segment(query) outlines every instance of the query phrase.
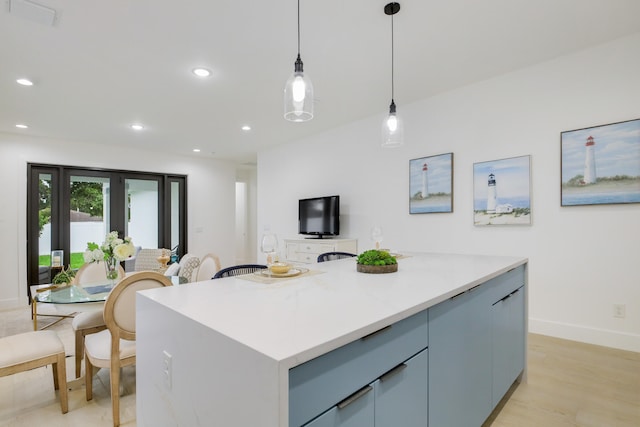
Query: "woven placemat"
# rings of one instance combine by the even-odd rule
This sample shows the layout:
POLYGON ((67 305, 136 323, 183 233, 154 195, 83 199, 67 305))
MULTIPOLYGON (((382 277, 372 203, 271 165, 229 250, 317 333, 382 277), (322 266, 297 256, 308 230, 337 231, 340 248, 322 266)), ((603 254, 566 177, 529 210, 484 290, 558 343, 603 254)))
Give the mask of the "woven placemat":
POLYGON ((294 276, 288 277, 268 277, 261 274, 256 274, 254 273, 236 276, 237 278, 246 280, 258 283, 266 284, 270 284, 279 283, 292 280, 303 277, 307 277, 324 273, 324 271, 314 270, 310 270, 304 269, 308 270, 294 276))

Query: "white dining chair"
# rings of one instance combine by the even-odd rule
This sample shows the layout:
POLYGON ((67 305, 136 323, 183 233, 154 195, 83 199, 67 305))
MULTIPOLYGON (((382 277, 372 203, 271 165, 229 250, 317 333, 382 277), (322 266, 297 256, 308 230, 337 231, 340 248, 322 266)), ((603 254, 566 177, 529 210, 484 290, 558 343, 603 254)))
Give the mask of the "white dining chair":
POLYGON ((142 290, 172 285, 171 280, 167 277, 159 273, 146 271, 132 274, 116 284, 105 302, 103 313, 107 329, 97 333, 86 336, 85 341, 85 385, 87 402, 93 398, 93 367, 110 369, 110 381, 113 421, 114 427, 118 427, 120 423, 119 403, 120 371, 122 367, 136 364, 136 328, 135 321, 136 317, 135 304, 136 293, 142 290))
MULTIPOLYGON (((72 327, 75 337, 75 377, 79 378, 81 374, 81 365, 84 354, 84 342, 86 335, 102 331, 106 328, 101 309, 77 313, 72 320, 72 327)), ((73 283, 78 286, 89 284, 101 283, 106 281, 106 272, 104 262, 99 262, 85 263, 78 271, 75 276, 73 283)), ((118 281, 125 277, 125 270, 120 265, 118 281)))
POLYGON ((197 270, 195 281, 198 282, 200 281, 211 280, 213 277, 221 268, 219 257, 213 254, 207 253, 200 261, 199 266, 197 270))

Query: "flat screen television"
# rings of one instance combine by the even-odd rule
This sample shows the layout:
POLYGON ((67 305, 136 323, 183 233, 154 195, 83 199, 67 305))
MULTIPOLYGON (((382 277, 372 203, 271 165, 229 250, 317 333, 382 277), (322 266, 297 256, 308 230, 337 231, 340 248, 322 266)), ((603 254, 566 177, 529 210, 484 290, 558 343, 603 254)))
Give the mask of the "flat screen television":
POLYGON ((337 195, 304 199, 299 200, 299 234, 313 236, 320 238, 327 236, 338 236, 340 225, 340 197, 337 195))

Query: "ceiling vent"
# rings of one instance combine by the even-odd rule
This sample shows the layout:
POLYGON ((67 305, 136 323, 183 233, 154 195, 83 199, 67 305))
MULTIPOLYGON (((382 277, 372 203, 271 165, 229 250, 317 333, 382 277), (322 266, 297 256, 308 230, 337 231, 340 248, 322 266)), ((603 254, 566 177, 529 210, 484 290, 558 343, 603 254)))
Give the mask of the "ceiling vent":
POLYGON ((55 10, 27 0, 10 0, 9 5, 9 10, 12 15, 30 21, 49 26, 53 26, 55 22, 56 14, 55 10))

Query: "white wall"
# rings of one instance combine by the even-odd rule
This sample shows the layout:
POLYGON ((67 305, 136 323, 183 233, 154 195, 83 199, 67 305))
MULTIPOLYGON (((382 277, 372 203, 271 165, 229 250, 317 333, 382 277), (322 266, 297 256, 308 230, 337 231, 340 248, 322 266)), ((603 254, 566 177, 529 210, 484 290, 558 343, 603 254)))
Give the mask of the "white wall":
POLYGON ((87 143, 76 143, 26 137, 12 134, 0 134, 0 173, 2 208, 0 212, 0 237, 3 247, 3 279, 0 283, 0 309, 24 305, 27 301, 26 256, 26 202, 27 162, 178 174, 187 175, 188 231, 188 251, 200 257, 209 252, 217 254, 223 265, 233 265, 235 258, 234 238, 235 220, 235 165, 217 160, 137 150, 133 148, 113 148, 87 143))
MULTIPOLYGON (((245 251, 236 251, 237 255, 236 262, 239 264, 256 262, 257 232, 257 171, 255 167, 251 166, 246 166, 238 170, 236 178, 238 187, 240 187, 243 194, 236 194, 237 199, 237 204, 242 202, 243 207, 237 207, 236 218, 236 239, 242 241, 245 251), (246 214, 242 217, 238 217, 238 209, 240 209, 246 214)), ((235 244, 240 247, 240 242, 235 244)))
POLYGON ((640 118, 640 39, 639 34, 430 98, 411 105, 403 105, 401 92, 397 96, 398 111, 405 119, 405 147, 393 150, 380 149, 380 126, 386 106, 380 105, 380 116, 372 117, 326 133, 259 153, 258 170, 258 235, 267 225, 281 237, 295 237, 297 232, 297 199, 306 197, 340 194, 342 201, 342 237, 359 238, 359 251, 373 246, 369 235, 372 225, 381 225, 384 231, 384 246, 401 251, 425 251, 522 255, 530 260, 530 331, 640 352, 640 283, 637 264, 640 259, 640 204, 560 207, 560 131, 640 118), (532 155, 532 226, 474 227, 473 222, 473 163, 522 155, 532 155), (408 215, 408 174, 409 159, 454 152, 454 213, 408 215), (626 319, 613 318, 613 304, 626 304, 626 319))

